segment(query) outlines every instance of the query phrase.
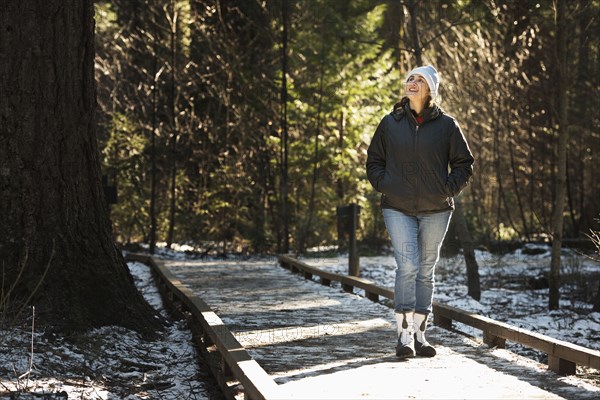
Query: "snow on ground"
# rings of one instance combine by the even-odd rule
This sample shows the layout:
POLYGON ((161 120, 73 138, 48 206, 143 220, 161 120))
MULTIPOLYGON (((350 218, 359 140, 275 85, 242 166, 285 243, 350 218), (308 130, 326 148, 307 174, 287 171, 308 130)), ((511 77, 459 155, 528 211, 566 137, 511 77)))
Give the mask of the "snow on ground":
MULTIPOLYGON (((68 341, 57 337, 49 337, 42 332, 35 332, 33 347, 33 367, 28 375, 31 354, 31 328, 0 330, 0 399, 7 399, 130 399, 204 399, 220 397, 207 374, 207 370, 199 364, 191 338, 191 334, 184 321, 173 321, 157 341, 146 341, 133 331, 117 327, 106 327, 97 329, 68 341)), ((167 317, 162 301, 148 267, 139 263, 130 263, 129 267, 137 286, 149 303, 163 315, 167 317)))
MULTIPOLYGON (((598 281, 586 281, 591 274, 600 275, 600 263, 572 250, 563 249, 561 274, 565 276, 561 292, 560 310, 548 311, 548 288, 536 289, 531 287, 548 272, 550 263, 550 247, 541 245, 530 245, 506 255, 496 255, 483 251, 476 251, 482 289, 481 300, 477 301, 467 295, 466 276, 466 267, 462 255, 450 258, 441 258, 436 270, 436 284, 434 300, 468 311, 552 337, 589 348, 600 350, 600 313, 592 311, 592 304, 586 303, 578 299, 585 290, 595 294, 598 287, 598 281)), ((360 276, 375 282, 379 285, 393 289, 396 264, 394 258, 390 256, 360 257, 360 276)), ((343 255, 335 258, 315 257, 302 258, 304 262, 332 272, 348 274, 348 257, 343 255)), ((461 327, 468 333, 476 336, 478 332, 468 327, 461 327)))
MULTIPOLYGON (((26 327, 0 331, 0 399, 16 398, 25 399, 37 398, 54 399, 204 399, 220 397, 205 367, 201 365, 196 356, 190 333, 183 321, 174 321, 158 341, 145 341, 134 332, 116 327, 104 327, 68 341, 39 332, 34 333, 33 367, 28 375, 31 352, 31 330, 26 327)), ((561 289, 561 310, 547 311, 548 289, 531 289, 530 279, 536 280, 549 270, 549 249, 544 246, 530 247, 500 257, 480 250, 477 254, 482 286, 482 299, 478 302, 467 296, 465 264, 461 256, 441 259, 436 272, 436 291, 435 300, 553 337, 590 348, 600 349, 600 313, 591 313, 591 304, 580 301, 582 287, 576 287, 575 282, 585 285, 588 276, 600 273, 600 264, 569 250, 564 251, 562 273, 569 277, 561 289)), ((395 263, 392 256, 361 257, 361 276, 383 286, 393 288, 395 263)), ((165 311, 148 267, 138 263, 130 263, 129 267, 139 289, 152 306, 166 316, 165 311)), ((347 255, 332 258, 316 257, 302 259, 310 264, 338 273, 347 273, 347 255)), ((176 251, 158 248, 157 256, 172 259, 199 258, 193 247, 179 246, 176 251)), ((542 354, 508 342, 509 349, 544 362, 542 354)), ((482 333, 465 326, 457 327, 476 337, 482 333)), ((596 280, 585 290, 597 291, 596 280)), ((255 260, 274 261, 274 257, 256 257, 255 260)), ((591 371, 592 375, 600 379, 597 372, 591 371)), ((239 257, 240 262, 249 257, 239 257)), ((239 258, 231 255, 230 260, 239 258)))

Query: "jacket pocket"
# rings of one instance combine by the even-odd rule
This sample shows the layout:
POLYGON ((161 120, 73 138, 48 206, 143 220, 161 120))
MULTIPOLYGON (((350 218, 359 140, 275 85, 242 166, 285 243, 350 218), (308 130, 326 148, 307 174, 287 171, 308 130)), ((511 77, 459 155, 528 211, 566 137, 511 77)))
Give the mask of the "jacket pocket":
POLYGON ((390 182, 391 179, 389 174, 387 170, 385 170, 383 175, 378 185, 378 191, 384 194, 389 194, 389 190, 390 182))
POLYGON ((452 197, 452 193, 449 189, 447 182, 447 174, 443 174, 439 173, 432 177, 435 182, 436 190, 438 194, 445 198, 452 197))

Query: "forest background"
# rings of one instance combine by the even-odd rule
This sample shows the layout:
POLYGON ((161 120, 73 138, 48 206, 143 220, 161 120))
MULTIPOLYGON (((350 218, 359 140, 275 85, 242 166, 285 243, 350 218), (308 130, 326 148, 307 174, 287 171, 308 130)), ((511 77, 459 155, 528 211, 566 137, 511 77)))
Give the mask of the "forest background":
POLYGON ((387 239, 379 209, 379 197, 365 178, 366 151, 378 122, 402 96, 405 73, 419 64, 433 64, 441 73, 440 106, 458 119, 476 159, 474 180, 460 198, 466 222, 476 243, 483 245, 504 241, 550 240, 556 193, 565 192, 564 238, 585 238, 600 213, 600 181, 597 177, 600 143, 600 0, 567 2, 561 26, 554 1, 506 0, 492 1, 300 0, 134 0, 125 2, 96 1, 96 67, 99 135, 103 169, 109 184, 117 186, 119 201, 110 208, 115 237, 120 243, 146 242, 153 250, 156 242, 187 243, 206 251, 261 253, 294 251, 300 253, 313 246, 336 244, 340 238, 335 207, 356 203, 361 207, 359 239, 364 248, 378 249, 387 239), (566 145, 566 179, 560 180, 560 137, 566 145))

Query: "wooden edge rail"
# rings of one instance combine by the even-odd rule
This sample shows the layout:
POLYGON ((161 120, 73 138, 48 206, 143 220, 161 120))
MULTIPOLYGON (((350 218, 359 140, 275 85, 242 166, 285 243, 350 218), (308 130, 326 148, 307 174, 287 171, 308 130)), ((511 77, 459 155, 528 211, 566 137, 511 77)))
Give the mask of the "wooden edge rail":
MULTIPOLYGON (((600 369, 600 351, 590 349, 536 333, 482 316, 440 303, 434 301, 433 305, 434 323, 443 328, 451 328, 453 320, 481 330, 483 334, 483 339, 486 344, 504 349, 507 340, 544 352, 548 355, 548 369, 564 375, 575 374, 577 365, 600 369)), ((340 282, 344 290, 351 292, 355 286, 365 291, 365 297, 377 302, 379 296, 394 300, 394 292, 365 279, 328 272, 302 262, 288 255, 279 255, 278 260, 281 266, 289 269, 293 272, 303 273, 306 278, 310 279, 314 276, 319 276, 322 284, 330 285, 332 281, 340 282)))
POLYGON ((281 398, 277 384, 255 360, 248 353, 229 330, 218 316, 205 302, 186 287, 165 267, 164 263, 148 255, 130 253, 125 256, 126 261, 137 261, 150 266, 154 275, 158 280, 159 287, 163 293, 163 299, 181 312, 187 311, 190 324, 197 344, 211 368, 213 374, 226 397, 233 399, 235 395, 234 391, 227 382, 238 381, 242 386, 245 399, 268 399, 281 398))

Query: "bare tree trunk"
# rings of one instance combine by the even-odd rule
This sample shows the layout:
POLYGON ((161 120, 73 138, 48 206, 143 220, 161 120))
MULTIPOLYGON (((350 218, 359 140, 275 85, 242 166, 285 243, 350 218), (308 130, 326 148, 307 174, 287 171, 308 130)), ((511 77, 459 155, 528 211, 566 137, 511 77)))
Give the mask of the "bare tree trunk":
POLYGON ((527 221, 524 210, 519 189, 519 185, 517 175, 517 170, 515 161, 513 144, 511 139, 509 137, 509 150, 514 190, 517 201, 518 208, 522 223, 524 232, 524 235, 527 239, 530 236, 527 221))
POLYGON ((417 20, 419 3, 414 0, 408 0, 408 4, 407 6, 410 17, 410 27, 411 37, 413 44, 413 48, 415 56, 416 64, 417 66, 421 66, 423 64, 422 55, 423 50, 421 44, 417 20))
POLYGON ((495 218, 494 225, 496 228, 496 235, 495 240, 499 239, 499 228, 501 219, 502 199, 501 191, 502 192, 501 186, 502 175, 500 172, 499 130, 497 118, 498 118, 496 113, 493 122, 494 126, 493 131, 493 156, 494 168, 496 175, 496 179, 497 195, 492 198, 496 202, 495 206, 495 218))
POLYGON ((556 48, 558 101, 558 121, 559 125, 558 158, 552 229, 553 233, 550 274, 549 305, 549 309, 559 309, 560 272, 561 262, 560 254, 562 245, 566 186, 566 164, 569 135, 567 121, 568 106, 567 99, 567 39, 566 2, 561 0, 555 0, 556 16, 556 35, 557 43, 556 48))
MULTIPOLYGON (((578 29, 582 34, 579 34, 578 53, 578 61, 575 67, 577 70, 576 98, 584 97, 589 91, 589 81, 588 77, 594 76, 594 69, 593 58, 590 60, 590 52, 593 42, 589 40, 589 36, 583 33, 591 24, 597 14, 586 12, 580 12, 578 18, 578 29)), ((586 168, 588 163, 589 157, 579 156, 584 154, 589 145, 589 140, 590 136, 582 133, 578 138, 578 148, 576 152, 576 160, 579 164, 577 169, 578 173, 578 191, 579 200, 576 206, 579 213, 577 221, 574 224, 574 232, 578 234, 587 231, 591 226, 587 225, 592 223, 593 219, 585 215, 585 203, 586 195, 590 195, 594 198, 592 189, 586 185, 586 168)), ((596 108, 593 101, 583 101, 579 106, 575 117, 584 127, 592 123, 594 113, 590 111, 596 108)), ((584 0, 578 0, 580 10, 585 10, 589 3, 584 0)), ((596 56, 596 60, 600 61, 600 57, 596 56)), ((598 101, 594 102, 597 106, 598 101)))
MULTIPOLYGON (((337 239, 338 253, 344 250, 346 246, 345 243, 345 239, 344 226, 341 218, 337 217, 336 219, 337 227, 337 239)), ((344 117, 344 111, 342 110, 339 121, 339 134, 338 141, 339 153, 343 155, 344 147, 344 124, 345 126, 344 117)), ((338 199, 338 206, 342 206, 344 199, 344 183, 342 178, 338 178, 336 184, 336 192, 338 199)))
POLYGON ((316 126, 314 136, 313 172, 312 176, 309 203, 308 215, 306 224, 298 245, 298 252, 304 252, 312 226, 312 220, 314 215, 316 187, 318 175, 319 161, 319 136, 321 132, 322 124, 322 110, 323 94, 325 55, 324 20, 321 26, 321 49, 319 75, 319 90, 318 94, 319 98, 317 107, 316 126))
MULTIPOLYGON (((566 180, 565 182, 566 186, 567 207, 571 222, 571 229, 567 231, 567 235, 572 237, 577 235, 577 225, 576 212, 574 208, 574 195, 571 186, 575 184, 573 181, 573 177, 569 174, 569 170, 565 168, 566 180)), ((567 161, 565 163, 569 162, 569 156, 567 153, 566 157, 567 161)))
MULTIPOLYGON (((506 191, 505 191, 502 177, 504 170, 501 169, 500 158, 498 158, 497 173, 498 184, 499 188, 499 192, 501 201, 504 206, 504 210, 507 219, 512 229, 516 232, 519 237, 523 236, 520 231, 514 222, 512 216, 511 209, 512 205, 507 201, 506 191)), ((508 145, 510 154, 512 157, 512 143, 509 141, 508 145)), ((504 116, 505 120, 510 121, 510 116, 505 112, 504 116)), ((499 146, 500 141, 497 145, 499 146)), ((517 190, 517 188, 514 189, 517 190)))
MULTIPOLYGON (((156 246, 157 236, 156 198, 157 194, 157 171, 156 148, 157 111, 158 76, 159 72, 158 65, 158 32, 155 31, 153 43, 154 60, 153 71, 152 98, 152 120, 151 143, 150 157, 151 159, 151 180, 150 203, 150 208, 149 212, 150 216, 149 249, 150 254, 154 254, 156 246)), ((156 21, 154 21, 154 26, 156 27, 156 21)))
POLYGON ((531 124, 531 117, 528 120, 528 147, 529 155, 528 159, 529 171, 529 208, 530 216, 529 221, 529 225, 534 231, 535 219, 535 194, 537 189, 536 185, 539 181, 535 177, 536 175, 534 171, 536 170, 535 165, 534 152, 535 148, 533 130, 531 124))
POLYGON ((459 198, 455 198, 455 212, 454 216, 459 237, 463 250, 467 271, 467 277, 468 295, 479 302, 481 296, 480 278, 478 270, 478 264, 474 253, 475 248, 473 240, 467 226, 462 204, 459 198))
POLYGON ((4 287, 10 286, 10 293, 4 292, 0 312, 16 313, 28 305, 35 305, 38 311, 36 325, 45 325, 47 330, 78 332, 93 327, 116 324, 150 334, 160 325, 152 309, 136 289, 120 251, 115 247, 101 184, 99 153, 96 136, 95 111, 94 48, 94 8, 91 0, 70 0, 37 2, 35 6, 20 0, 4 0, 0 17, 0 54, 7 55, 0 63, 0 121, 0 264, 4 269, 4 287))
POLYGON ((287 99, 288 95, 287 88, 287 68, 288 23, 288 7, 286 1, 282 1, 282 51, 281 55, 282 69, 281 104, 281 127, 282 131, 281 166, 281 205, 283 224, 282 242, 280 251, 284 253, 289 253, 290 249, 289 236, 289 197, 288 166, 288 152, 289 142, 287 123, 287 99))
POLYGON ((171 140, 171 163, 170 186, 169 219, 169 224, 167 236, 167 247, 170 248, 173 242, 176 214, 176 208, 177 192, 176 187, 177 165, 177 150, 178 130, 176 114, 177 110, 176 103, 176 84, 177 62, 177 25, 178 15, 175 7, 174 0, 171 0, 171 18, 170 22, 171 30, 170 34, 171 44, 171 77, 170 110, 172 135, 171 140))

